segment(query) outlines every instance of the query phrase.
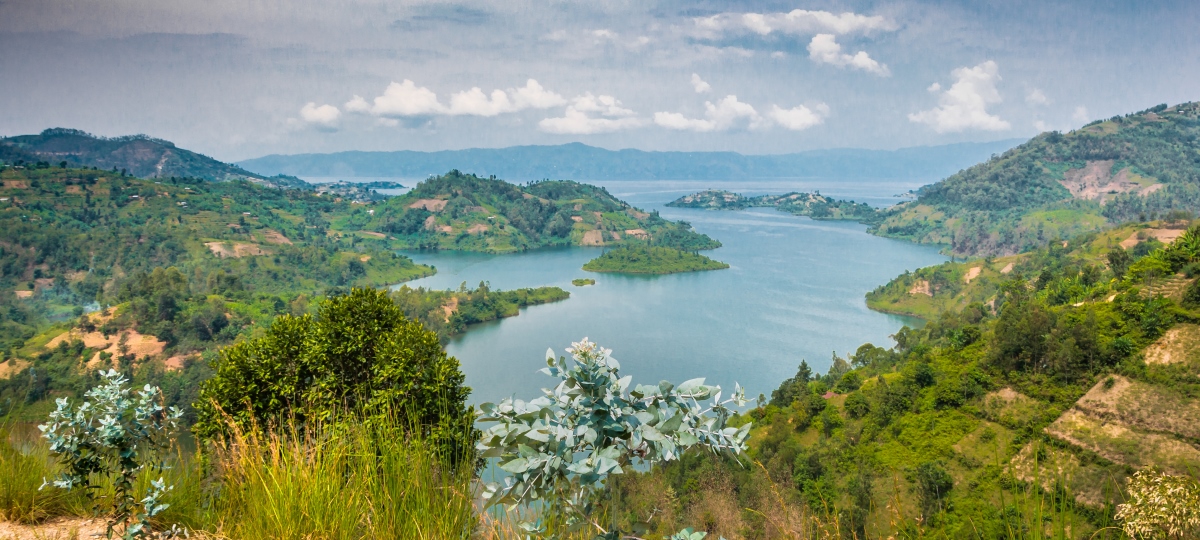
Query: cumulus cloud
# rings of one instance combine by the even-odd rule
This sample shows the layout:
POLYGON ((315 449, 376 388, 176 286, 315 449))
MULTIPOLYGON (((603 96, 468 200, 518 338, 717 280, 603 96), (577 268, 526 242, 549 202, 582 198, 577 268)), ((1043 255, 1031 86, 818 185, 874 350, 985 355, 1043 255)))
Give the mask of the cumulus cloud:
POLYGON ((691 83, 693 86, 696 93, 703 93, 707 92, 711 90, 711 86, 705 81, 697 74, 693 73, 691 77, 691 83))
POLYGON ((1049 104, 1049 100, 1045 94, 1038 88, 1033 88, 1026 94, 1025 99, 1026 103, 1033 105, 1042 106, 1049 104))
POLYGON ((815 11, 796 9, 789 12, 765 13, 723 13, 707 17, 700 17, 693 19, 696 31, 700 37, 715 38, 731 33, 752 33, 765 36, 775 32, 796 35, 805 35, 815 33, 849 34, 858 32, 867 33, 878 30, 890 31, 898 28, 894 22, 882 16, 870 16, 849 12, 837 14, 826 11, 815 11))
POLYGON ((441 103, 436 93, 425 87, 420 87, 407 78, 401 83, 391 82, 382 95, 375 98, 370 102, 356 95, 343 106, 350 112, 369 113, 376 116, 389 118, 406 117, 423 117, 439 115, 464 115, 489 117, 529 109, 544 109, 564 105, 568 101, 560 95, 544 88, 534 79, 527 80, 525 86, 503 90, 498 89, 486 94, 478 87, 452 94, 448 106, 441 103))
POLYGON ((969 130, 999 131, 1011 128, 1010 123, 987 111, 987 106, 1003 101, 996 87, 996 83, 1001 80, 996 62, 989 60, 973 67, 964 67, 956 69, 951 73, 955 80, 953 85, 939 95, 937 107, 908 115, 909 121, 930 125, 937 133, 958 132, 969 130))
POLYGON ((807 48, 811 60, 818 63, 824 63, 843 68, 847 67, 862 70, 880 76, 889 76, 890 72, 886 65, 880 63, 873 59, 864 51, 859 51, 853 55, 842 52, 841 46, 837 43, 833 34, 818 34, 812 38, 807 48))
POLYGON ((621 102, 612 96, 606 95, 595 96, 590 92, 572 99, 572 103, 566 108, 562 117, 545 118, 538 123, 539 129, 546 132, 560 134, 590 134, 614 132, 624 129, 639 127, 645 123, 641 118, 637 118, 635 111, 622 106, 621 102))
MULTIPOLYGON (((411 80, 406 79, 401 83, 392 82, 388 85, 383 94, 375 98, 369 109, 370 113, 377 116, 396 117, 429 116, 446 113, 446 108, 439 102, 437 94, 425 87, 419 87, 411 80)), ((352 99, 347 105, 347 110, 361 110, 363 100, 352 99)))
POLYGON ((705 118, 689 118, 680 113, 668 112, 656 112, 653 117, 654 124, 670 129, 703 132, 723 131, 744 126, 753 129, 765 126, 765 121, 751 105, 739 101, 735 95, 729 95, 715 103, 705 102, 705 118))
POLYGON ((789 130, 800 131, 822 124, 831 111, 825 103, 819 103, 812 108, 802 105, 788 109, 784 109, 774 104, 768 117, 779 125, 789 130))
POLYGON ((318 106, 315 102, 309 102, 300 109, 300 117, 303 122, 326 129, 336 129, 342 112, 335 106, 326 104, 318 106))

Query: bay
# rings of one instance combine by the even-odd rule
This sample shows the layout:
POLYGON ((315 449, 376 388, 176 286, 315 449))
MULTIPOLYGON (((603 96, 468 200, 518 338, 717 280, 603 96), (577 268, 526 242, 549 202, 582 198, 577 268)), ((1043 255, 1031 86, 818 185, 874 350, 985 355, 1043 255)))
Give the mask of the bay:
POLYGON ((415 261, 436 266, 438 274, 405 285, 443 289, 488 282, 494 290, 555 285, 572 292, 569 300, 523 309, 519 316, 474 326, 447 344, 447 352, 460 360, 475 404, 511 396, 529 400, 554 381, 536 371, 543 367, 547 347, 564 356, 564 349, 585 336, 613 351, 625 374, 633 375, 635 384, 706 377, 708 382, 731 388, 736 381, 747 389, 747 396, 768 395, 783 379, 793 376, 802 359, 821 372, 827 371, 835 352, 843 357, 865 342, 891 347, 891 335, 905 324, 914 325, 921 321, 871 311, 865 306, 864 294, 905 271, 944 262, 936 248, 868 235, 864 225, 847 222, 816 221, 763 208, 732 212, 669 208, 664 204, 684 194, 708 188, 728 189, 749 195, 820 190, 823 194, 862 201, 881 206, 898 202, 894 195, 920 186, 924 182, 904 179, 846 183, 828 179, 784 179, 757 181, 600 181, 612 194, 640 208, 659 211, 666 219, 681 219, 722 242, 724 247, 704 253, 732 266, 725 270, 657 276, 633 276, 584 272, 580 266, 603 251, 599 248, 554 249, 507 255, 446 252, 408 252, 415 261), (596 286, 574 287, 572 278, 595 278, 596 286))

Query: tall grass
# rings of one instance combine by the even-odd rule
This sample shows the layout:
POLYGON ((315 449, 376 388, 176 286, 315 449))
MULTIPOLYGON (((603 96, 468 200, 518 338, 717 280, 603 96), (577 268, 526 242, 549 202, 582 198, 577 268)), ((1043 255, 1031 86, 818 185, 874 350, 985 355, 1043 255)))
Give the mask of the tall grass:
POLYGON ((247 540, 266 539, 349 539, 412 540, 469 538, 477 525, 473 493, 473 471, 469 465, 455 470, 446 465, 448 461, 402 422, 368 422, 355 421, 310 427, 303 430, 289 429, 264 435, 236 430, 227 442, 213 449, 211 457, 219 487, 209 509, 202 511, 203 528, 215 534, 247 540))
POLYGON ((19 432, 11 414, 0 419, 0 520, 26 524, 38 523, 52 517, 68 515, 84 515, 86 511, 86 502, 81 491, 69 492, 52 488, 40 489, 44 479, 49 479, 61 472, 47 445, 38 438, 26 436, 19 432))

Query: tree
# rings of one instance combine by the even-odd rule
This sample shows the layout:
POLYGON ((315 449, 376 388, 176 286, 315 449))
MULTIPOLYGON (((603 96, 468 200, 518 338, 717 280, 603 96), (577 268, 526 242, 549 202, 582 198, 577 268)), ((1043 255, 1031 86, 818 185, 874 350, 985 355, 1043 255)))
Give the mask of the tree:
POLYGON ((334 421, 341 412, 363 412, 369 415, 403 414, 429 438, 450 452, 450 459, 467 458, 477 433, 472 426, 475 411, 464 403, 471 389, 467 388, 457 360, 445 354, 435 333, 427 330, 418 322, 406 318, 384 291, 355 288, 348 293, 323 300, 316 317, 280 315, 262 337, 243 341, 222 350, 213 367, 215 375, 203 385, 196 407, 199 419, 194 430, 201 439, 223 436, 232 425, 244 430, 277 426, 286 422, 334 421))
POLYGON ((921 507, 922 517, 927 521, 942 509, 942 502, 953 487, 953 479, 940 462, 928 461, 920 464, 912 471, 910 480, 914 483, 914 488, 917 493, 921 507))

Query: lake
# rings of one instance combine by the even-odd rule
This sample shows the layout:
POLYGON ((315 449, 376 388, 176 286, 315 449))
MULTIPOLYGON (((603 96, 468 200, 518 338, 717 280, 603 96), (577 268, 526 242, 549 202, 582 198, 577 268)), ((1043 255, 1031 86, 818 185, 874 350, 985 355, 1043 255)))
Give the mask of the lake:
POLYGON ((536 371, 543 367, 547 347, 564 356, 564 349, 585 336, 611 350, 626 374, 633 375, 635 383, 680 382, 697 376, 730 389, 735 381, 746 387, 748 396, 768 395, 781 381, 794 375, 802 358, 822 374, 829 368, 834 351, 843 357, 864 343, 891 346, 891 333, 920 321, 871 311, 865 305, 864 294, 905 271, 944 262, 936 248, 872 236, 858 223, 817 221, 762 208, 731 212, 668 208, 664 204, 682 195, 708 188, 728 189, 749 195, 820 190, 823 194, 885 206, 900 201, 894 195, 919 187, 923 181, 893 180, 846 184, 818 179, 757 181, 600 181, 612 194, 640 208, 659 211, 666 219, 690 221, 697 230, 720 240, 725 246, 704 253, 731 266, 725 270, 657 276, 630 276, 584 272, 580 266, 601 253, 599 248, 568 248, 509 255, 438 252, 407 252, 415 261, 436 266, 438 274, 406 285, 442 289, 488 282, 494 290, 555 285, 572 292, 566 301, 523 309, 517 317, 477 325, 448 343, 447 351, 460 360, 475 403, 513 396, 529 400, 554 381, 536 371), (570 280, 583 277, 596 278, 596 286, 574 287, 570 280))

